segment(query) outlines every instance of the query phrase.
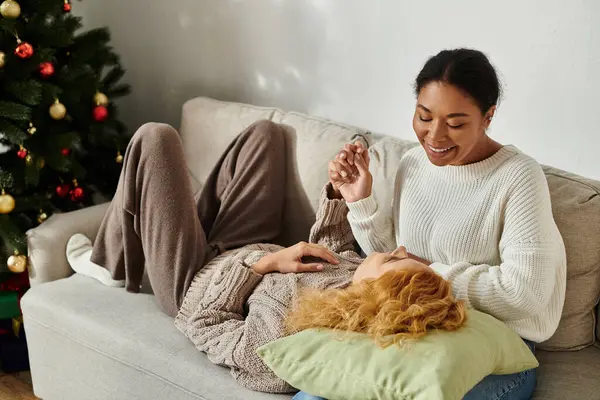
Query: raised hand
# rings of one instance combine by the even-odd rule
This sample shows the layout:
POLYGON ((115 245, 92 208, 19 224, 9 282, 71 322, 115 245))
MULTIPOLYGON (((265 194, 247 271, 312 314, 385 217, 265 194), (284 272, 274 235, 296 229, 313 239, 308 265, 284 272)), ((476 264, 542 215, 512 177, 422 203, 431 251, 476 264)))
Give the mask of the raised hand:
POLYGON ((262 275, 273 272, 288 273, 313 272, 317 272, 323 270, 323 265, 319 263, 302 263, 302 257, 314 257, 319 258, 331 264, 338 264, 339 262, 335 257, 332 252, 325 247, 321 245, 311 243, 301 242, 293 246, 281 250, 275 253, 271 253, 265 256, 251 267, 254 271, 262 275))
POLYGON ((373 178, 369 170, 369 165, 370 161, 368 152, 362 143, 358 141, 353 144, 346 144, 342 150, 338 153, 334 159, 329 162, 329 178, 335 192, 333 195, 337 197, 342 197, 348 202, 355 202, 371 196, 373 178))

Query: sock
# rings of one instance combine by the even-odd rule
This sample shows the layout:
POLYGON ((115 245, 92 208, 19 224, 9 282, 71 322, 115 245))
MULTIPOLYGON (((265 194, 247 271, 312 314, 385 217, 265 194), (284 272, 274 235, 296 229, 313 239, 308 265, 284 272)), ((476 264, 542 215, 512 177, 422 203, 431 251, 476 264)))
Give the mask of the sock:
POLYGON ((91 257, 93 246, 89 238, 82 234, 78 233, 70 238, 67 244, 67 249, 66 251, 67 259, 72 269, 76 272, 96 279, 107 286, 116 287, 125 287, 125 280, 114 280, 108 270, 92 262, 91 257))

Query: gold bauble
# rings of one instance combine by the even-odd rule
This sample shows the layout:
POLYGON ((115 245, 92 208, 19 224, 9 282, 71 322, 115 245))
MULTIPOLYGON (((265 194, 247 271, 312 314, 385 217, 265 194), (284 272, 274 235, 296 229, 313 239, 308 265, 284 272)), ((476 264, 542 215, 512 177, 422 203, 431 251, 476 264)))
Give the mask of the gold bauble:
POLYGON ((0 13, 4 18, 11 19, 15 19, 19 17, 21 13, 21 7, 16 1, 12 0, 5 0, 0 6, 0 13))
POLYGON ((16 254, 11 256, 10 256, 7 261, 7 265, 10 271, 14 273, 21 273, 25 271, 27 266, 27 257, 23 255, 16 254))
POLYGON ((121 164, 123 161, 123 157, 120 152, 118 152, 116 157, 115 158, 116 163, 117 163, 121 164))
POLYGON ((33 124, 33 123, 30 122, 28 130, 27 130, 30 135, 36 134, 37 130, 33 124))
POLYGON ((56 101, 50 108, 49 111, 51 117, 56 120, 62 120, 66 115, 67 110, 65 106, 57 100, 56 101))
POLYGON ((39 157, 37 161, 37 165, 38 169, 43 169, 45 165, 45 159, 43 157, 39 157))
POLYGON ((109 100, 107 96, 103 93, 99 92, 97 92, 94 97, 94 101, 97 106, 107 106, 109 102, 109 100))
POLYGON ((39 224, 43 223, 48 218, 47 214, 40 210, 40 214, 38 215, 37 220, 39 224))
POLYGON ((33 162, 33 157, 29 154, 28 154, 25 159, 27 165, 31 165, 33 162))
POLYGON ((15 207, 15 199, 10 194, 6 194, 3 190, 0 196, 0 214, 7 214, 13 211, 15 207))
POLYGON ((6 57, 5 53, 0 51, 0 68, 3 68, 5 64, 5 57, 6 57))

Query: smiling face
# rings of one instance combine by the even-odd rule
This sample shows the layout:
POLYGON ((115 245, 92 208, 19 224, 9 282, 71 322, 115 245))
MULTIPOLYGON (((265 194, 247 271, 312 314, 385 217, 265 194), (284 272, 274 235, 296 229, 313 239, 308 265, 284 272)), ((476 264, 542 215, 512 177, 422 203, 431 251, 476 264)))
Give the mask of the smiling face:
POLYGON ((361 264, 357 269, 354 274, 352 282, 355 284, 368 279, 375 279, 390 271, 398 271, 402 270, 409 271, 433 271, 430 267, 412 259, 408 258, 404 247, 401 247, 390 253, 371 253, 361 264))
POLYGON ((497 107, 493 106, 483 115, 476 101, 455 86, 439 81, 432 81, 421 89, 417 98, 417 104, 413 120, 413 128, 430 161, 436 166, 462 165, 480 161, 490 156, 498 150, 497 143, 490 139, 485 132, 497 107))

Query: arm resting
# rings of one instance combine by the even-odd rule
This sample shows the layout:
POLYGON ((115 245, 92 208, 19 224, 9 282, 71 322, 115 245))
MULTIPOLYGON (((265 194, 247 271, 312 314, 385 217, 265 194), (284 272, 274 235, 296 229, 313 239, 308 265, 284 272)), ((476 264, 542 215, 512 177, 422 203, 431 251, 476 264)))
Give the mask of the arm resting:
POLYGON ((93 241, 100 227, 101 223, 110 203, 105 203, 71 212, 52 215, 49 219, 39 226, 28 231, 27 236, 29 260, 29 278, 32 286, 68 277, 73 273, 66 259, 66 245, 71 236, 76 233, 81 233, 87 236, 93 241))

